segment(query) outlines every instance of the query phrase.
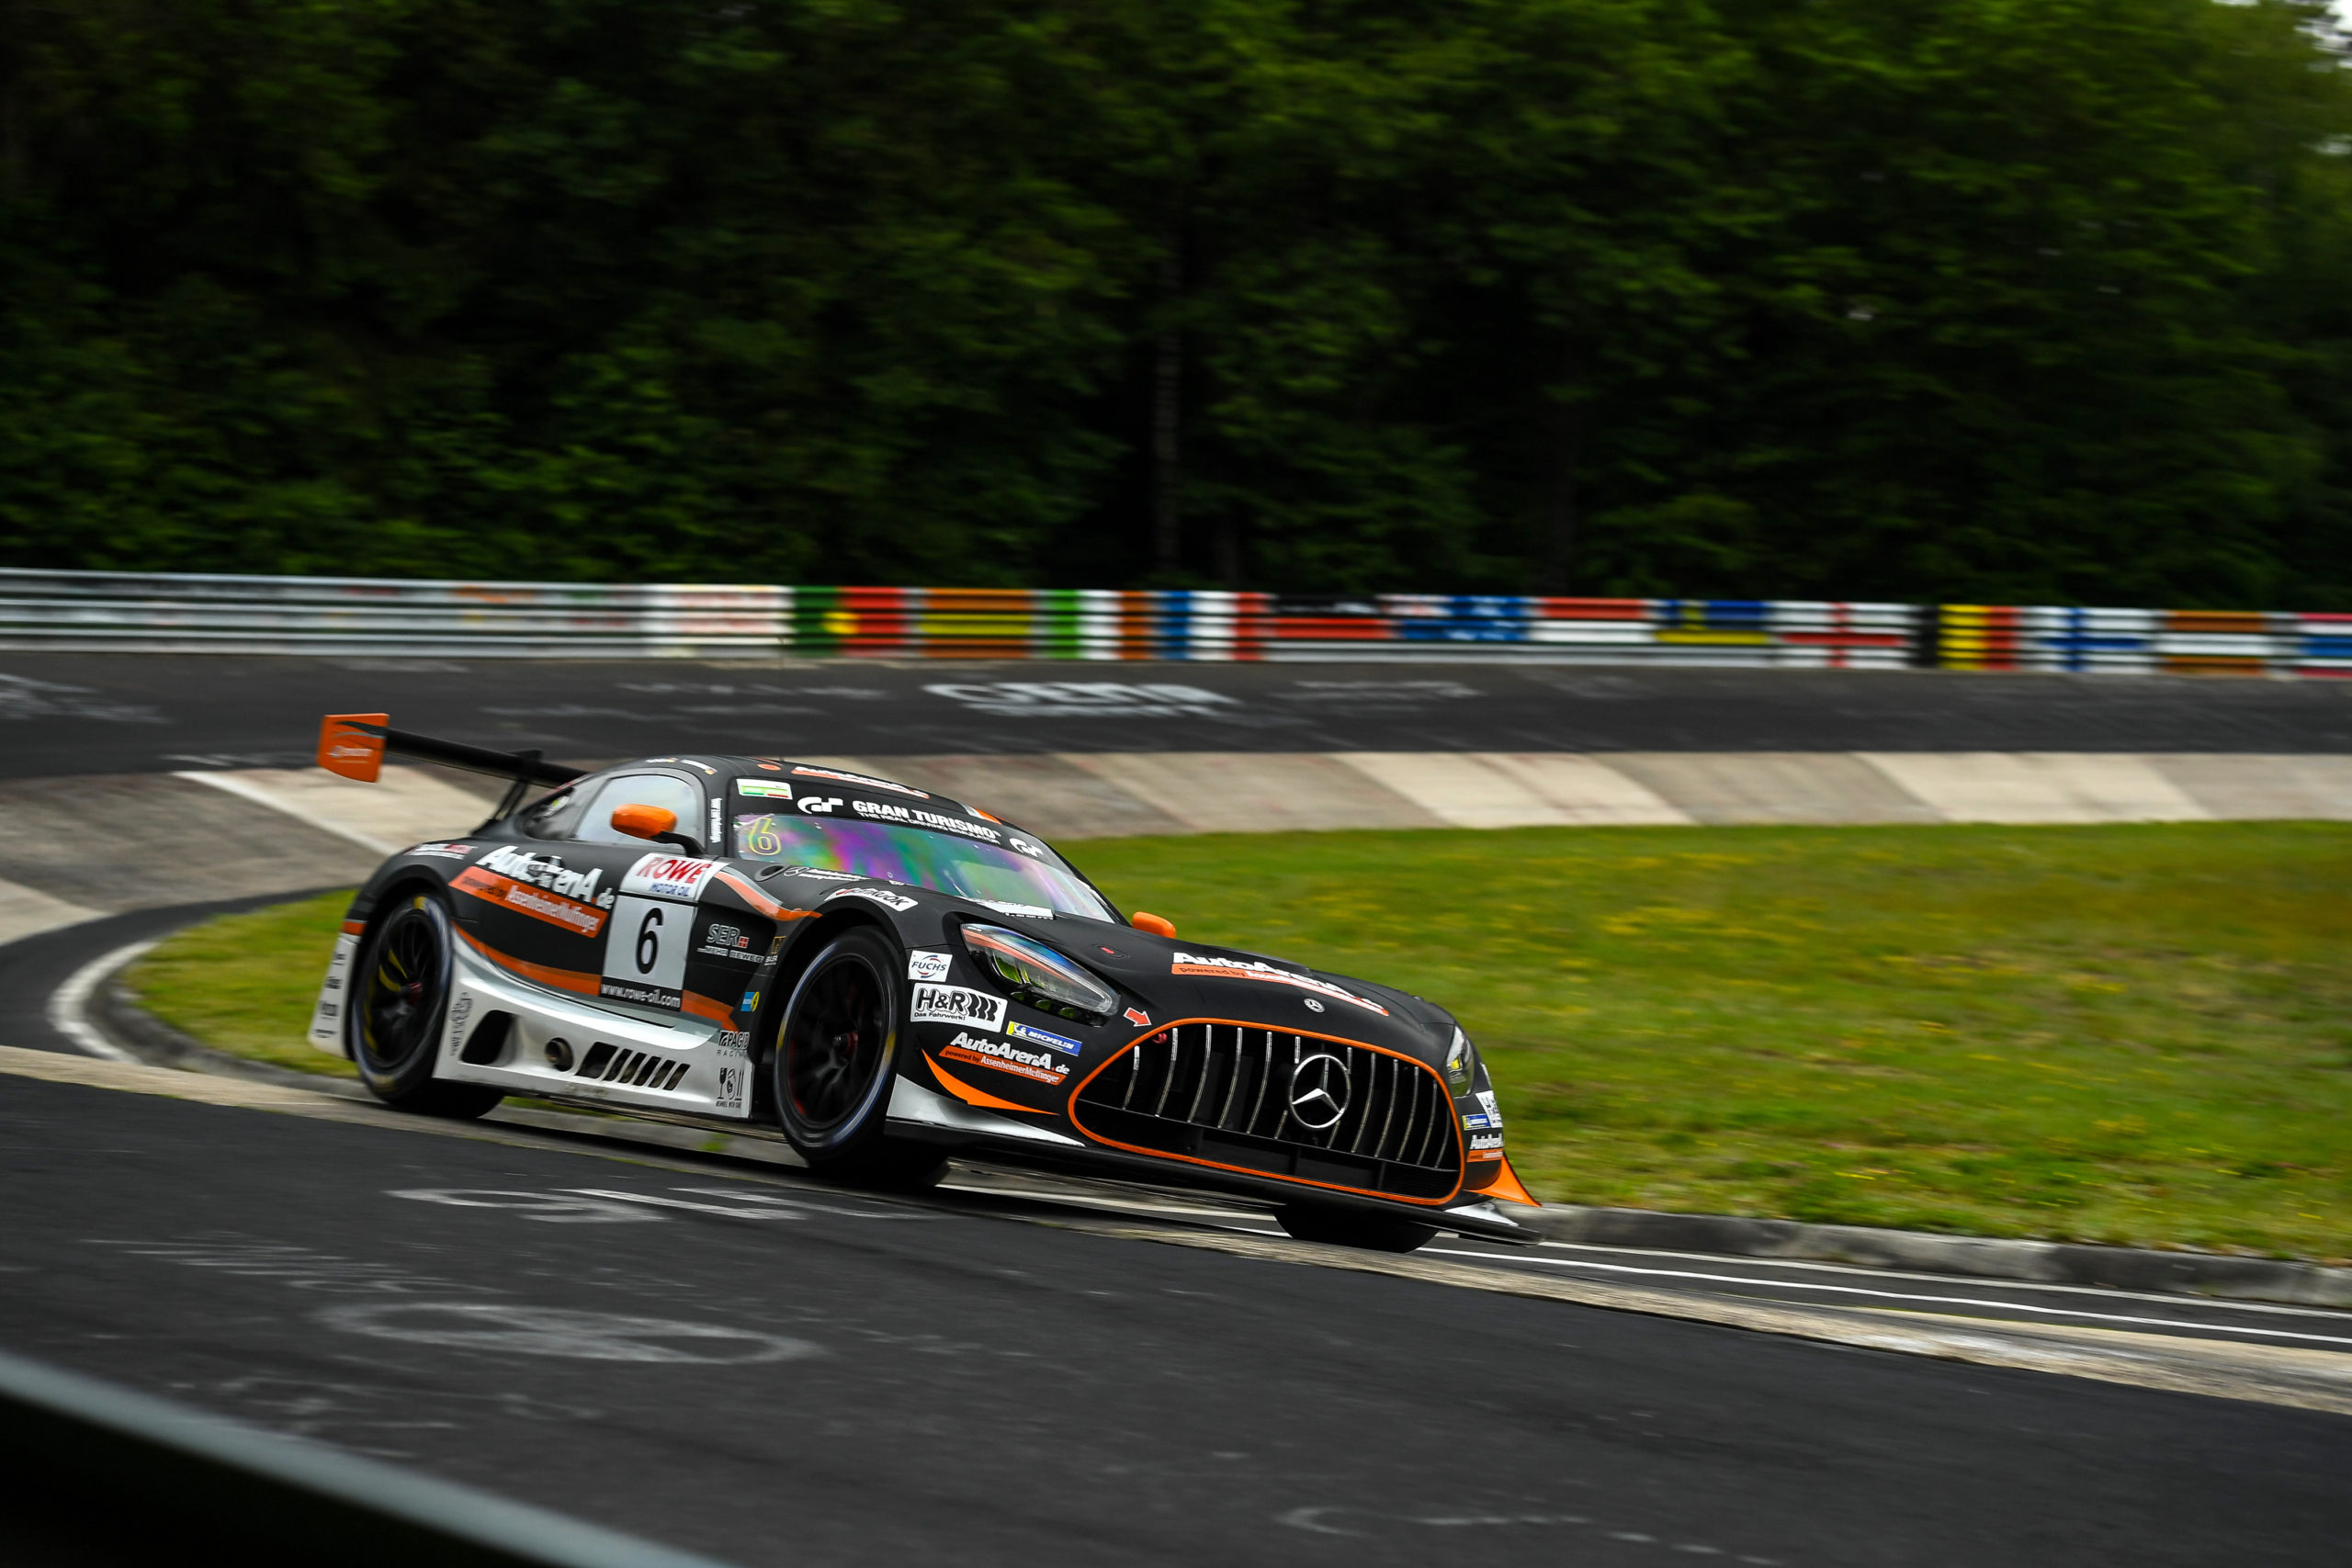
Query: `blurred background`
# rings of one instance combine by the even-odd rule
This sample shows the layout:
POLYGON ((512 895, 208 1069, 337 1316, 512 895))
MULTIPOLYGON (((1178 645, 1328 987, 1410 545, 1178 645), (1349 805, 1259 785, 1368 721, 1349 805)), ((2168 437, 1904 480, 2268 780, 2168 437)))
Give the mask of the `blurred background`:
POLYGON ((0 566, 564 579, 1492 592, 2352 608, 2352 109, 2341 34, 2309 0, 0 0, 0 566))

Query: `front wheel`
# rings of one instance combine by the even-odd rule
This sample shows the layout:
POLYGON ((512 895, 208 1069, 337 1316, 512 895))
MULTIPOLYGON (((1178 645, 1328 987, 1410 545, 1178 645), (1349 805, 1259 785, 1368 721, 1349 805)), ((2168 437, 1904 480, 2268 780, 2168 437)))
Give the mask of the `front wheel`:
POLYGON ((899 978, 906 963, 897 944, 874 927, 858 927, 833 941, 804 970, 786 1007, 771 1060, 770 1088, 783 1132, 814 1173, 861 1185, 908 1190, 933 1185, 946 1165, 945 1156, 932 1146, 891 1138, 884 1131, 903 1013, 899 978))
POLYGON ((1287 1204, 1276 1210, 1275 1218, 1284 1231, 1295 1238, 1401 1254, 1419 1248, 1438 1234, 1437 1227, 1408 1220, 1316 1204, 1287 1204))
POLYGON ((461 1119, 481 1117, 501 1102, 503 1092, 482 1086, 435 1080, 433 1069, 455 970, 453 930, 448 912, 437 895, 415 892, 380 912, 368 929, 348 993, 351 1055, 364 1085, 381 1100, 402 1110, 461 1119))

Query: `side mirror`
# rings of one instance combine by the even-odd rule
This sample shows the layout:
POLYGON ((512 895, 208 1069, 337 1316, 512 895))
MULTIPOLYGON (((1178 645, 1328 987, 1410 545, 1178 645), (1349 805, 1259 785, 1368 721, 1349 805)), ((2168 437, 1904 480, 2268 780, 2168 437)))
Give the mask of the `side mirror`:
POLYGON ((641 804, 628 804, 615 808, 609 818, 611 828, 626 835, 677 846, 692 854, 700 855, 704 848, 698 840, 675 831, 677 820, 675 813, 668 808, 641 804))
POLYGON ((1175 925, 1165 918, 1146 912, 1138 911, 1130 916, 1130 924, 1133 928, 1167 939, 1173 939, 1177 934, 1175 925))

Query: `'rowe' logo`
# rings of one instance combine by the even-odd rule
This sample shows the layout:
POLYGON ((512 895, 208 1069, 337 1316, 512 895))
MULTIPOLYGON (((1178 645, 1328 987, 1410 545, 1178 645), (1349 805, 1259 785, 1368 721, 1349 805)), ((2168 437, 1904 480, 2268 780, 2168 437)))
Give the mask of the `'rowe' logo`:
POLYGON ((910 1016, 913 1021, 967 1024, 993 1030, 1001 1029, 1008 1009, 1006 998, 976 989, 945 985, 919 983, 914 987, 910 1016))
POLYGON ((570 870, 558 856, 537 854, 510 845, 495 850, 477 863, 480 868, 582 901, 592 901, 594 896, 602 869, 570 870))
POLYGON ((671 853, 650 853, 640 857, 624 876, 620 890, 625 894, 691 901, 697 897, 705 882, 718 870, 718 862, 685 857, 671 853))

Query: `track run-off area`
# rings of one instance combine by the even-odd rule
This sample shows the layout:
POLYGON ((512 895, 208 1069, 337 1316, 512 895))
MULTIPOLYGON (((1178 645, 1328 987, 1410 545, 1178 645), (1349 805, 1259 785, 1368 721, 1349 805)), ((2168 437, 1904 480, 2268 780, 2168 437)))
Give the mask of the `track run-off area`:
POLYGON ((1168 667, 1044 671, 1096 695, 1022 695, 1040 667, 474 665, 0 655, 0 796, 16 806, 0 848, 0 1141, 9 1223, 0 1233, 0 1349, 733 1562, 1071 1562, 1972 1563, 2335 1562, 2352 1525, 2352 1312, 1552 1243, 1519 1250, 1444 1238, 1403 1258, 1292 1242, 1256 1206, 1214 1196, 961 1165, 936 1193, 891 1199, 813 1183, 773 1138, 511 1108, 465 1126, 397 1115, 345 1092, 112 1061, 86 992, 122 952, 219 908, 356 881, 384 844, 465 828, 479 785, 421 769, 371 804, 305 791, 299 771, 320 712, 390 711, 401 725, 582 762, 672 748, 1012 761, 1143 753, 2042 753, 2316 759, 2352 752, 2352 692, 2310 683, 1595 669, 1168 667), (1150 705, 1171 711, 1043 716, 1025 707, 1150 705))

